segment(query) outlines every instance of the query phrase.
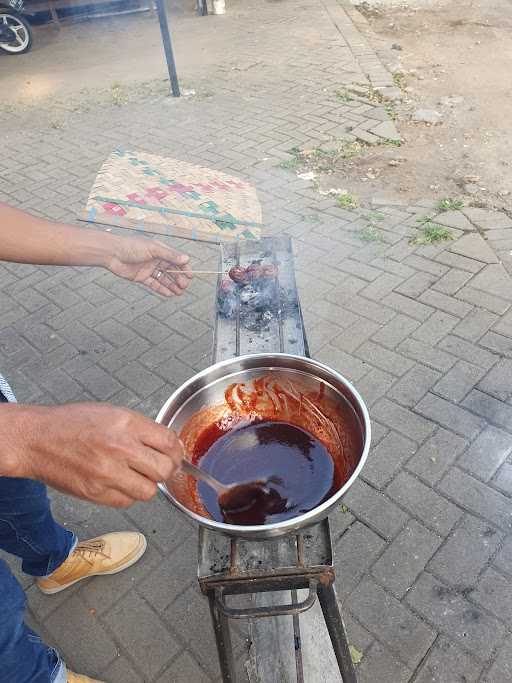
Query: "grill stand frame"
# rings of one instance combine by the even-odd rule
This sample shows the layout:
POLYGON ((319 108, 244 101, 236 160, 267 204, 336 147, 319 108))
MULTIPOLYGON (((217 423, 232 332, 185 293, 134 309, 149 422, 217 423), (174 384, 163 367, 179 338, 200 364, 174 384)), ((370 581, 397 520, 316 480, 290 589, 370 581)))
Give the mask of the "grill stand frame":
MULTIPOLYGON (((282 652, 280 639, 273 643, 273 652, 268 654, 276 657, 287 670, 287 681, 292 674, 297 683, 304 683, 304 667, 300 627, 300 614, 309 611, 318 600, 331 642, 343 683, 357 683, 357 678, 335 589, 332 544, 328 518, 300 532, 267 541, 249 541, 224 535, 203 527, 199 529, 198 581, 202 593, 208 598, 223 683, 236 683, 236 677, 230 626, 230 619, 260 620, 278 616, 292 616, 294 634, 288 645, 295 650, 294 657, 282 652), (235 595, 251 595, 256 606, 241 608, 229 607, 226 598, 235 595), (270 594, 272 600, 281 591, 290 591, 291 602, 284 605, 276 601, 270 605, 264 605, 264 596, 270 594), (308 596, 303 600, 297 595, 300 589, 308 589, 308 596)), ((234 265, 246 265, 255 259, 278 266, 276 293, 278 314, 265 331, 245 331, 240 320, 240 301, 234 318, 230 321, 219 315, 217 306, 213 362, 250 352, 254 353, 276 351, 309 356, 309 349, 296 288, 291 239, 286 234, 273 237, 265 237, 258 241, 240 242, 222 245, 220 272, 226 272, 234 265)), ((253 683, 273 683, 259 678, 257 663, 263 653, 254 653, 256 675, 253 683)), ((219 276, 217 291, 218 298, 222 276, 219 276)))

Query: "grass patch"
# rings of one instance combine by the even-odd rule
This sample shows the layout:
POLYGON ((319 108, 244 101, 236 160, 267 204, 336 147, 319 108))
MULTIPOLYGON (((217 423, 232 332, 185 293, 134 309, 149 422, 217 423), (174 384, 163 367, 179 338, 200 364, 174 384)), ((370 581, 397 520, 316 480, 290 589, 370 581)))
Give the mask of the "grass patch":
POLYGON ((464 207, 464 203, 461 199, 445 198, 439 201, 437 208, 442 212, 446 211, 459 210, 464 207))
POLYGON ((392 74, 394 75, 392 76, 394 84, 401 90, 404 90, 407 84, 406 82, 405 75, 404 73, 398 71, 392 74))
POLYGON ((389 117, 392 121, 396 121, 398 117, 394 106, 392 102, 387 102, 384 106, 384 108, 389 117))
POLYGON ((278 165, 279 167, 288 170, 295 171, 300 169, 318 172, 331 173, 335 170, 340 161, 353 158, 362 154, 369 145, 356 141, 337 140, 339 141, 333 141, 334 148, 330 149, 315 148, 302 150, 298 148, 292 148, 289 152, 291 158, 281 161, 278 165))
POLYGON ((124 90, 122 85, 118 83, 114 83, 111 87, 111 93, 112 103, 116 106, 121 106, 127 103, 128 100, 126 92, 124 90))
POLYGON ((381 92, 370 85, 368 85, 368 89, 365 98, 374 103, 383 103, 385 99, 381 92))
POLYGON ((429 219, 423 220, 423 227, 420 234, 414 238, 410 240, 410 244, 421 245, 429 245, 453 239, 453 235, 449 229, 433 222, 429 219))
POLYGON ((353 209, 357 208, 358 204, 357 198, 353 195, 349 193, 344 193, 337 196, 336 201, 337 204, 340 208, 353 209))
POLYGON ((377 226, 371 223, 366 226, 359 232, 359 236, 362 241, 367 242, 382 242, 383 238, 381 232, 377 226))
POLYGON ((362 661, 363 657, 363 653, 356 648, 356 647, 351 644, 349 646, 349 650, 350 654, 353 664, 357 665, 362 661))
POLYGON ((382 213, 377 211, 371 211, 364 217, 370 221, 380 221, 384 220, 386 216, 382 213))
POLYGON ((336 97, 343 102, 347 103, 353 101, 354 97, 345 89, 341 89, 343 90, 337 90, 336 93, 336 97))
POLYGON ((301 163, 301 155, 302 153, 299 147, 293 147, 287 152, 291 155, 289 159, 285 159, 278 163, 278 167, 287 170, 296 170, 300 167, 301 163))
POLYGON ((285 170, 295 170, 299 167, 300 163, 299 159, 295 157, 291 157, 288 159, 286 159, 278 163, 279 168, 281 168, 285 170))
POLYGON ((307 214, 309 215, 304 215, 302 216, 302 220, 309 223, 317 223, 321 222, 321 221, 320 217, 316 214, 307 214))

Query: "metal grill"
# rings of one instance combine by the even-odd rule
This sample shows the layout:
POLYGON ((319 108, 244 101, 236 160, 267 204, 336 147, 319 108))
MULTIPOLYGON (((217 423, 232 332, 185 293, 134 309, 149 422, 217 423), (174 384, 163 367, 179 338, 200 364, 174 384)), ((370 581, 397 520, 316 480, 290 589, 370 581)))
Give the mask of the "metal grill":
MULTIPOLYGON (((290 616, 293 623, 292 638, 267 637, 259 628, 254 646, 265 651, 253 653, 254 659, 278 657, 282 668, 284 660, 293 668, 293 676, 298 683, 305 680, 299 615, 309 610, 318 598, 344 683, 357 683, 343 623, 335 595, 332 546, 328 519, 298 533, 266 541, 249 541, 238 538, 229 538, 211 530, 199 528, 199 545, 198 577, 201 590, 209 599, 221 670, 225 683, 235 681, 229 619, 251 619, 260 624, 268 617, 290 616), (230 595, 252 595, 251 606, 237 607, 230 604, 230 595), (264 598, 287 590, 291 598, 287 604, 264 598), (281 639, 290 651, 283 657, 281 639), (298 592, 307 588, 307 596, 299 599, 298 592)), ((308 346, 296 286, 290 237, 278 236, 224 245, 220 271, 225 272, 234 266, 246 266, 252 263, 275 266, 276 275, 264 307, 257 298, 237 299, 228 317, 221 313, 219 304, 223 295, 221 276, 217 289, 217 310, 213 362, 245 354, 277 351, 308 356, 308 346)))

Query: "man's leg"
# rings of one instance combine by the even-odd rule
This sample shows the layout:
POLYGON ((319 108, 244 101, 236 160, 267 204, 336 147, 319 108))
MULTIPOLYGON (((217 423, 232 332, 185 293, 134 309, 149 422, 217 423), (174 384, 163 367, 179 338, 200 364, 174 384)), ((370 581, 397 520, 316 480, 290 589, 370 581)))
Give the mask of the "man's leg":
POLYGON ((39 637, 24 624, 24 617, 26 600, 23 590, 4 562, 0 559, 0 680, 19 683, 66 683, 66 670, 55 651, 44 644, 39 637))
POLYGON ((75 536, 55 521, 52 515, 45 486, 39 482, 26 479, 0 477, 0 548, 5 551, 22 559, 22 568, 25 573, 39 577, 46 576, 60 566, 69 555, 76 543, 75 536))
MULTIPOLYGON (((45 576, 65 561, 75 544, 74 535, 56 523, 52 516, 45 488, 41 483, 23 479, 0 478, 0 549, 22 558, 22 567, 26 573, 36 576, 45 576)), ((39 637, 24 624, 26 599, 23 590, 5 563, 0 561, 0 661, 0 679, 20 683, 66 683, 66 669, 55 651, 44 644, 39 637)))
MULTIPOLYGON (((144 554, 146 547, 146 538, 138 532, 114 532, 78 544, 74 535, 56 522, 52 516, 45 485, 32 480, 0 477, 0 549, 21 558, 23 571, 38 578, 37 585, 44 593, 56 593, 87 577, 102 574, 115 574, 133 565, 144 554)), ((4 680, 4 661, 8 662, 12 652, 17 651, 12 657, 13 665, 19 659, 18 666, 40 666, 46 652, 48 673, 32 673, 25 678, 15 675, 5 680, 20 683, 102 683, 68 671, 56 652, 43 644, 38 636, 25 626, 23 622, 25 599, 22 589, 4 564, 0 562, 0 581, 4 580, 6 593, 13 595, 12 604, 5 602, 8 608, 3 610, 4 598, 0 582, 0 682, 4 680), (17 635, 14 640, 7 635, 13 632, 17 635), (2 579, 2 571, 8 578, 2 579)))

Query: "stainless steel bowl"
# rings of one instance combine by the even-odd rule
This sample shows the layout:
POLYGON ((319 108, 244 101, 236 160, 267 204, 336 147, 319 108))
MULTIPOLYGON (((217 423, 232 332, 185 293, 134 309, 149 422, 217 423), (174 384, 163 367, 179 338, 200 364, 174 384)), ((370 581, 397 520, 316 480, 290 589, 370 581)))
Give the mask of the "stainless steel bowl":
POLYGON ((355 413, 361 432, 361 452, 350 477, 339 490, 317 507, 306 513, 291 519, 267 525, 244 526, 222 523, 201 515, 188 508, 174 481, 167 484, 159 482, 159 488, 166 498, 189 517, 204 526, 222 533, 249 539, 263 539, 288 534, 319 521, 328 515, 357 478, 368 456, 371 434, 369 414, 362 398, 352 385, 340 374, 320 362, 307 358, 285 354, 276 353, 247 355, 220 362, 195 375, 175 391, 166 402, 158 414, 156 421, 175 429, 178 433, 192 415, 203 407, 223 403, 225 389, 234 382, 245 382, 270 372, 300 377, 300 382, 317 388, 323 383, 331 399, 350 403, 355 413))

